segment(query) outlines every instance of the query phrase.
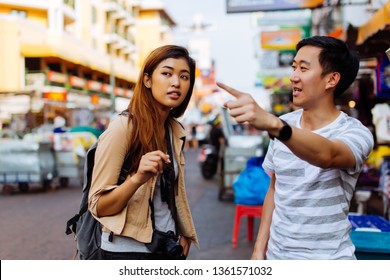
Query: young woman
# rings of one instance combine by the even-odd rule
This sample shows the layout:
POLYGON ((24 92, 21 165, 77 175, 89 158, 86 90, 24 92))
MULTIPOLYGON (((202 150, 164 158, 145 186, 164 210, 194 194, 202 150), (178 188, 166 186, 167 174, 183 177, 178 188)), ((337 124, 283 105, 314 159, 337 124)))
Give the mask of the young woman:
POLYGON ((198 246, 198 241, 187 199, 184 181, 184 157, 182 149, 185 141, 185 131, 176 118, 183 116, 191 97, 195 81, 195 63, 186 49, 179 46, 168 45, 157 48, 147 58, 140 72, 128 110, 112 120, 107 129, 99 138, 95 158, 91 189, 89 196, 89 208, 92 213, 103 225, 102 242, 102 259, 185 259, 188 254, 191 242, 198 246), (119 175, 127 153, 131 159, 127 179, 121 184, 117 184, 119 175))

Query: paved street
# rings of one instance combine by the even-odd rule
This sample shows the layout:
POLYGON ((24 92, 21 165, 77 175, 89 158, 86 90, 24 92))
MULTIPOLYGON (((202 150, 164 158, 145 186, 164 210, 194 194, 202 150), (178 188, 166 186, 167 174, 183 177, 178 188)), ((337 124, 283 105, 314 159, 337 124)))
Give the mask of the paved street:
MULTIPOLYGON (((0 259, 17 260, 23 259, 30 260, 63 260, 72 258, 75 251, 75 243, 72 237, 65 235, 65 224, 68 218, 77 212, 81 195, 81 187, 75 178, 68 188, 61 188, 43 193, 40 186, 31 186, 29 193, 21 193, 16 189, 15 193, 11 195, 0 194, 0 224, 1 228, 0 237, 0 259)), ((246 242, 246 219, 241 220, 239 244, 237 249, 231 248, 231 241, 234 213, 234 203, 230 201, 218 201, 218 195, 217 178, 207 181, 202 178, 196 160, 198 150, 187 150, 186 155, 186 177, 188 196, 200 242, 200 249, 191 248, 189 259, 231 260, 238 259, 250 259, 253 243, 246 242)), ((255 232, 258 227, 258 220, 255 224, 255 232)))

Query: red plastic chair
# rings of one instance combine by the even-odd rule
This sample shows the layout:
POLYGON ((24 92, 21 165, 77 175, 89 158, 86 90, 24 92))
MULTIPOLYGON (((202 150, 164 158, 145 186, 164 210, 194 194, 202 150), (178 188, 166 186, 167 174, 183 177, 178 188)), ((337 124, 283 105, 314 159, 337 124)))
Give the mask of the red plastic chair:
POLYGON ((238 244, 238 237, 241 217, 246 215, 247 219, 247 237, 248 241, 252 241, 253 239, 253 231, 254 217, 258 217, 261 218, 262 214, 262 210, 263 206, 259 205, 259 206, 237 204, 236 206, 234 222, 232 241, 232 248, 236 248, 238 244))

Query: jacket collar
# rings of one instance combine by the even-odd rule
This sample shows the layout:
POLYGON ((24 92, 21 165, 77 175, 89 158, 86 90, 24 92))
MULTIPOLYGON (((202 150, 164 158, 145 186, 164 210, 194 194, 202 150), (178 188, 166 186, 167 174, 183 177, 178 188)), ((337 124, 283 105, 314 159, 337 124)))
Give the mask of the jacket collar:
MULTIPOLYGON (((186 133, 184 128, 180 122, 179 122, 175 119, 170 119, 169 123, 171 127, 173 135, 175 135, 175 138, 179 138, 180 140, 180 146, 181 150, 183 150, 186 138, 186 133)), ((176 142, 174 138, 174 146, 177 147, 175 142, 176 142)), ((175 153, 180 152, 175 149, 175 153)))

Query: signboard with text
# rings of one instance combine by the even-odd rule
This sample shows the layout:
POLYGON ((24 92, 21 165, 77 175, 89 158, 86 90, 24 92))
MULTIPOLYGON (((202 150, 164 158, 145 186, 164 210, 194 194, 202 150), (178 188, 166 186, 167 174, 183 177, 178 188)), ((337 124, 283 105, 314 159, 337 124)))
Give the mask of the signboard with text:
POLYGON ((302 29, 285 29, 287 30, 269 31, 265 31, 261 32, 261 45, 263 49, 286 50, 295 50, 296 45, 302 38, 302 29))
POLYGON ((47 92, 43 92, 43 95, 44 99, 51 100, 51 101, 66 102, 67 100, 67 92, 65 91, 51 91, 47 92))
POLYGON ((266 11, 286 10, 307 9, 311 9, 319 7, 323 5, 324 0, 226 0, 226 5, 227 13, 251 12, 266 11))

